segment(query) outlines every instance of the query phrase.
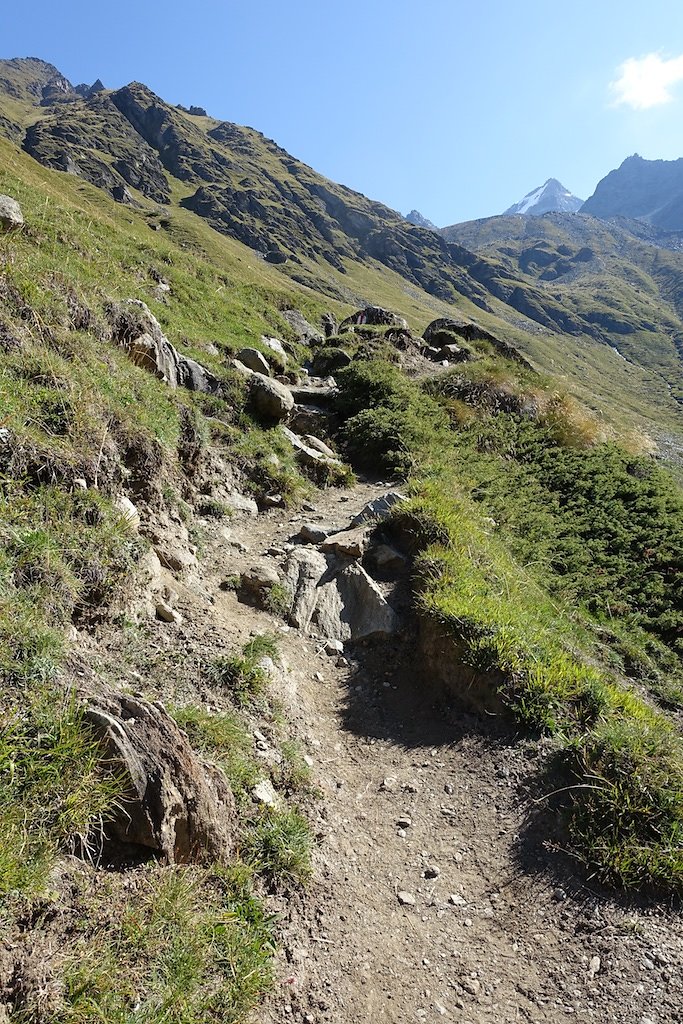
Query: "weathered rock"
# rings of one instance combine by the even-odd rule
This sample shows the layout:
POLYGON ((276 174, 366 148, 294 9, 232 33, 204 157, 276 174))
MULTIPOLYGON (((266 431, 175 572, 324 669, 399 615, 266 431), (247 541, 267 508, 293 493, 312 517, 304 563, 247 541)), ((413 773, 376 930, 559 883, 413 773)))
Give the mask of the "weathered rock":
POLYGON ((332 428, 330 414, 325 410, 317 406, 307 405, 295 403, 288 421, 292 430, 299 435, 311 434, 315 436, 321 433, 325 433, 332 428))
POLYGON ((21 208, 18 202, 10 196, 4 195, 0 195, 0 230, 7 232, 19 230, 24 225, 24 220, 21 208))
POLYGON ((445 344, 440 351, 440 355, 442 359, 447 359, 451 363, 455 363, 467 361, 471 355, 470 350, 456 344, 445 344))
POLYGON ((338 333, 338 322, 335 316, 329 312, 325 312, 321 318, 321 325, 326 338, 332 337, 338 333))
POLYGON ((234 357, 231 361, 232 367, 245 378, 250 378, 253 374, 255 372, 248 367, 239 360, 234 357))
POLYGON ((299 341, 303 344, 318 343, 324 340, 321 332, 311 325, 298 310, 292 309, 288 309, 281 312, 281 315, 297 334, 299 341))
POLYGON ((280 368, 285 369, 288 361, 287 353, 282 343, 279 339, 272 337, 263 335, 260 342, 269 349, 274 355, 275 359, 273 360, 280 368))
POLYGON ((397 896, 398 902, 403 906, 408 906, 412 907, 416 905, 416 899, 414 895, 406 891, 398 891, 397 896))
POLYGON ((266 419, 279 421, 285 419, 291 411, 294 405, 294 400, 291 390, 284 385, 260 373, 254 373, 250 379, 251 393, 252 402, 258 414, 266 419))
POLYGON ((333 580, 320 586, 313 620, 324 637, 346 641, 355 641, 372 637, 393 635, 398 629, 397 616, 388 604, 379 588, 360 565, 354 563, 337 572, 333 580))
POLYGON ((225 503, 231 508, 254 516, 258 514, 258 505, 254 499, 235 490, 230 490, 221 494, 225 503))
POLYGON ((217 393, 220 389, 220 383, 216 377, 193 359, 181 355, 167 339, 155 317, 144 303, 138 300, 127 300, 112 309, 113 339, 124 348, 135 364, 152 373, 173 388, 180 386, 189 390, 207 393, 217 393))
POLYGON ((328 551, 347 558, 361 559, 368 546, 370 537, 370 529, 360 527, 355 529, 341 531, 330 536, 322 542, 321 547, 322 551, 328 551))
POLYGON ((92 724, 104 743, 109 760, 121 765, 128 782, 128 789, 120 804, 113 806, 114 820, 107 825, 107 835, 112 839, 152 849, 172 863, 184 863, 201 860, 226 860, 233 849, 234 819, 234 800, 222 773, 201 761, 191 748, 187 738, 160 704, 148 702, 139 697, 107 691, 86 695, 86 720, 92 724))
POLYGON ((157 601, 155 609, 157 618, 162 621, 171 624, 178 624, 182 623, 182 616, 166 602, 162 601, 157 601))
POLYGON ((391 572, 398 571, 405 567, 406 563, 406 557, 392 547, 384 544, 379 546, 372 551, 372 559, 379 570, 391 572))
POLYGON ((328 564, 326 558, 318 550, 310 548, 296 548, 288 557, 284 571, 284 584, 291 596, 289 615, 290 623, 297 628, 308 629, 317 605, 319 584, 328 573, 328 564))
POLYGON ((119 495, 114 502, 122 517, 131 528, 135 530, 139 529, 141 522, 139 511, 133 502, 126 495, 119 495))
POLYGON ((298 536, 300 539, 307 543, 319 544, 327 539, 331 531, 329 527, 314 523, 304 523, 299 531, 298 536))
POLYGON ((341 333, 345 328, 358 325, 365 325, 399 327, 404 330, 408 330, 408 325, 406 320, 402 317, 388 310, 375 306, 368 306, 357 311, 342 322, 338 328, 341 333))
POLYGON ((316 466, 327 464, 342 466, 341 461, 334 454, 330 456, 306 444, 303 439, 286 427, 282 426, 280 428, 284 435, 290 442, 295 451, 297 458, 303 465, 316 466))
POLYGON ((276 808, 280 806, 281 800, 270 780, 262 780, 253 788, 252 793, 253 798, 258 802, 266 806, 276 808))
POLYGON ((336 452, 316 436, 311 434, 307 434, 303 436, 304 443, 309 447, 332 459, 337 459, 338 457, 336 452))
POLYGON ((386 519, 395 505, 400 502, 407 500, 406 496, 396 491, 391 491, 367 503, 361 511, 352 521, 352 525, 356 526, 373 521, 382 521, 386 519))
POLYGON ((258 349, 246 347, 241 349, 236 356, 237 360, 253 372, 262 374, 268 378, 270 375, 270 367, 264 355, 258 349))

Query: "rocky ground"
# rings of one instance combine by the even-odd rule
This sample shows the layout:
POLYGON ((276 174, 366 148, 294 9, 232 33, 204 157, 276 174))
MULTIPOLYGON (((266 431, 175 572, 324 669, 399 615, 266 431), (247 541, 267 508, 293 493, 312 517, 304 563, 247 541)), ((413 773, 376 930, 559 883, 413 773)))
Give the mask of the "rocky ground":
POLYGON ((348 492, 330 491, 316 498, 314 510, 293 515, 278 509, 257 516, 235 513, 226 544, 224 526, 208 525, 200 586, 178 586, 183 625, 161 627, 172 646, 192 635, 196 644, 234 645, 256 631, 277 629, 285 670, 275 685, 287 715, 306 748, 321 795, 314 824, 317 839, 314 881, 301 899, 272 898, 272 906, 281 916, 277 985, 260 1018, 264 1022, 416 1021, 443 1018, 475 1024, 518 1021, 551 1022, 573 1016, 585 1021, 659 1024, 681 1020, 683 925, 674 909, 604 894, 546 842, 543 794, 534 794, 539 818, 530 826, 528 810, 538 764, 550 751, 509 733, 494 719, 466 715, 437 703, 413 656, 413 632, 402 580, 382 585, 401 616, 401 631, 388 639, 347 646, 343 657, 325 652, 323 637, 283 625, 281 619, 240 602, 234 592, 219 589, 220 579, 247 571, 256 562, 279 570, 303 522, 344 525, 387 485, 361 484, 348 492))

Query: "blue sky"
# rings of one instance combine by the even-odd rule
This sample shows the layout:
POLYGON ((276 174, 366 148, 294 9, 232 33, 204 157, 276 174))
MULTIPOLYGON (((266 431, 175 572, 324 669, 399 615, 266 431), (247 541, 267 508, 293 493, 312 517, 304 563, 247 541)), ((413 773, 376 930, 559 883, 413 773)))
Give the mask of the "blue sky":
POLYGON ((116 4, 35 0, 3 11, 2 56, 38 56, 57 65, 74 83, 101 78, 109 88, 140 79, 169 101, 203 105, 216 117, 255 127, 324 174, 406 213, 413 206, 440 225, 498 213, 552 175, 585 199, 601 177, 635 151, 650 159, 683 157, 683 4, 678 0, 572 0, 563 4, 537 0, 422 0, 422 4, 403 0, 256 0, 239 2, 117 0, 116 4))

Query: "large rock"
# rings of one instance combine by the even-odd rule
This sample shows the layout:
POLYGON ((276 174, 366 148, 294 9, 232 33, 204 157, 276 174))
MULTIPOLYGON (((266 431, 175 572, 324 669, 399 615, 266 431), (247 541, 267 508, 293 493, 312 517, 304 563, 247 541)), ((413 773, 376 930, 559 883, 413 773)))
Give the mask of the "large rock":
POLYGON ((387 602, 378 586, 358 563, 349 565, 337 574, 333 581, 320 587, 314 620, 321 634, 328 638, 343 641, 355 641, 372 637, 387 636, 396 632, 398 627, 397 616, 387 602))
POLYGON ((219 391, 220 383, 216 377, 194 360, 180 354, 165 336, 157 320, 145 304, 138 300, 127 300, 112 308, 113 338, 128 354, 135 364, 153 374, 173 388, 180 386, 193 391, 212 393, 219 391))
POLYGON ((260 373, 266 376, 270 376, 270 367, 264 355, 258 350, 254 348, 245 347, 238 352, 236 356, 237 360, 249 369, 256 373, 260 373))
POLYGON ((150 703, 139 697, 107 691, 86 696, 86 718, 102 739, 109 759, 121 767, 127 783, 126 795, 114 809, 114 819, 105 828, 110 839, 152 849, 172 864, 206 860, 226 860, 231 854, 234 843, 235 810, 232 794, 222 773, 214 767, 202 762, 192 749, 186 736, 159 703, 150 703))
POLYGON ((289 617, 291 624, 303 630, 315 629, 327 638, 342 641, 359 640, 373 636, 385 636, 394 633, 398 627, 397 616, 386 601, 377 585, 357 563, 341 568, 334 558, 327 559, 319 550, 308 548, 296 548, 290 555, 285 566, 285 584, 291 596, 289 617))
POLYGON ((396 491, 391 491, 372 500, 365 505, 359 514, 354 517, 352 521, 352 525, 357 526, 374 521, 384 521, 390 514, 395 505, 406 500, 406 496, 396 491))
POLYGON ((278 421, 283 420, 289 415, 294 405, 294 398, 289 388, 279 382, 259 373, 254 373, 250 378, 251 399, 256 412, 265 419, 278 421))
POLYGON ((303 344, 318 343, 323 342, 323 336, 320 331, 311 325, 298 310, 292 309, 286 309, 281 312, 281 315, 294 331, 297 335, 299 342, 303 344))
POLYGON ((357 311, 342 322, 339 327, 340 333, 349 327, 360 325, 365 325, 398 327, 404 330, 408 330, 408 325, 406 320, 397 314, 378 306, 368 306, 357 311))
POLYGON ((371 529, 362 526, 352 529, 344 530, 329 536, 322 543, 320 548, 324 551, 328 551, 347 558, 358 559, 362 558, 369 544, 371 529))
POLYGON ((5 195, 0 195, 0 229, 4 231, 12 231, 17 230, 23 226, 24 220, 21 208, 18 202, 9 196, 5 195))

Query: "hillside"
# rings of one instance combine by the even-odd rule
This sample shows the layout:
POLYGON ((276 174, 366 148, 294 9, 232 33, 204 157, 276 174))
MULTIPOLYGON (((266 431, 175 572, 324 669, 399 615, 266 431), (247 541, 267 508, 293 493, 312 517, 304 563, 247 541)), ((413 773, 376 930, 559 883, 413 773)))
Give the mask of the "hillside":
POLYGON ((599 182, 594 193, 581 208, 581 212, 604 219, 623 217, 641 220, 664 232, 680 232, 683 228, 683 159, 669 161, 661 160, 647 160, 635 154, 623 161, 619 168, 612 171, 599 182))
POLYGON ((0 675, 0 921, 0 1015, 20 1024, 166 1024, 415 1019, 467 1013, 472 1020, 555 1020, 560 1012, 637 1024, 647 1015, 674 1024, 679 1013, 683 941, 676 904, 683 890, 683 492, 666 467, 681 441, 678 254, 629 229, 581 216, 507 217, 457 226, 453 243, 314 173, 257 132, 169 106, 139 83, 117 90, 72 86, 53 67, 32 60, 2 62, 0 110, 9 137, 0 141, 0 675))

